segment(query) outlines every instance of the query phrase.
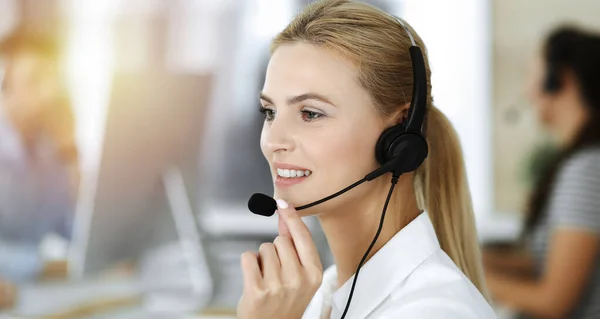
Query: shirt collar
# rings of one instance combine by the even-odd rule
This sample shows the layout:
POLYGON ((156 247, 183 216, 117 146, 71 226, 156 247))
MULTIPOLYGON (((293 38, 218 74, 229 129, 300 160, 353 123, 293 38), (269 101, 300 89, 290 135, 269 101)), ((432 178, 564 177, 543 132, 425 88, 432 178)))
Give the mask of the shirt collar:
POLYGON ((24 161, 24 151, 22 145, 22 141, 19 134, 8 118, 3 106, 0 102, 0 160, 8 160, 16 163, 24 161))
POLYGON ((31 165, 33 160, 47 163, 54 160, 56 150, 52 140, 46 135, 40 134, 36 140, 32 154, 28 154, 21 134, 8 117, 0 100, 0 162, 5 162, 9 163, 15 167, 21 167, 22 170, 31 165))
MULTIPOLYGON (((423 212, 396 234, 374 255, 361 267, 355 287, 349 309, 346 318, 364 318, 391 293, 397 284, 403 280, 425 260, 440 248, 435 231, 427 212, 423 212)), ((341 288, 333 293, 332 314, 342 314, 346 306, 351 287, 354 280, 354 275, 341 288)), ((335 284, 336 276, 335 274, 328 278, 335 284)))

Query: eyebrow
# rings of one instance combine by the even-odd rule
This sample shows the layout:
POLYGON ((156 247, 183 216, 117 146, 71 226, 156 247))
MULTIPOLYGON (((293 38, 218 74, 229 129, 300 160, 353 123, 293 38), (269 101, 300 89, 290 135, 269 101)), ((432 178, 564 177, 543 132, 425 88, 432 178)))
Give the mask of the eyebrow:
MULTIPOLYGON (((315 93, 306 93, 300 95, 294 96, 287 99, 287 104, 289 105, 296 104, 302 102, 306 100, 314 100, 329 104, 333 106, 337 106, 330 101, 330 100, 323 96, 315 93)), ((267 96, 263 93, 261 91, 260 95, 260 99, 261 99, 271 104, 275 104, 272 99, 267 96)))

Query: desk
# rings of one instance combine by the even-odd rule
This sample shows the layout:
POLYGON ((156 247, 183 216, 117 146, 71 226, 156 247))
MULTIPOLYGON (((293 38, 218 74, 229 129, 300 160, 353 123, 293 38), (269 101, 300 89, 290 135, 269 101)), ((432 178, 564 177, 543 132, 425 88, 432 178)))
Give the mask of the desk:
MULTIPOLYGON (((134 308, 128 308, 107 312, 85 317, 85 319, 149 319, 147 318, 156 319, 161 319, 164 317, 158 316, 148 317, 148 316, 143 309, 132 307, 134 308)), ((235 311, 212 310, 208 309, 198 314, 188 314, 175 317, 171 316, 168 318, 181 319, 236 319, 235 311)))
MULTIPOLYGON (((149 319, 143 308, 139 287, 136 281, 124 279, 113 279, 115 280, 87 281, 68 283, 45 283, 23 287, 21 291, 21 297, 14 310, 0 313, 0 319, 133 319, 149 319)), ((170 316, 170 319, 236 319, 235 309, 220 309, 208 308, 198 313, 191 313, 176 317, 170 316)), ((498 319, 511 319, 514 315, 507 309, 496 307, 498 319)), ((162 317, 154 316, 150 319, 163 319, 162 317)))
MULTIPOLYGON (((117 278, 115 279, 89 280, 74 282, 67 282, 43 283, 21 286, 19 292, 19 298, 14 308, 8 311, 0 312, 0 319, 109 319, 132 319, 149 318, 142 306, 141 290, 138 281, 131 279, 117 278)), ((181 317, 181 319, 236 319, 235 309, 214 309, 208 308, 198 313, 191 313, 181 317)))
POLYGON ((476 220, 476 225, 480 243, 483 244, 498 242, 511 242, 517 240, 520 234, 522 226, 522 220, 517 213, 502 212, 498 212, 484 218, 480 218, 476 220))

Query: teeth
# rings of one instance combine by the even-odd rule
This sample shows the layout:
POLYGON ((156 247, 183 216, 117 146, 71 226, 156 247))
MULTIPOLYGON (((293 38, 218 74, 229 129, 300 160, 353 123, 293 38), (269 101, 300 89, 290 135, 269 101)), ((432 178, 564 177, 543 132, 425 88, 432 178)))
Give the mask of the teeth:
POLYGON ((312 173, 308 170, 299 170, 281 169, 277 169, 277 172, 278 176, 286 178, 292 178, 308 176, 312 173))

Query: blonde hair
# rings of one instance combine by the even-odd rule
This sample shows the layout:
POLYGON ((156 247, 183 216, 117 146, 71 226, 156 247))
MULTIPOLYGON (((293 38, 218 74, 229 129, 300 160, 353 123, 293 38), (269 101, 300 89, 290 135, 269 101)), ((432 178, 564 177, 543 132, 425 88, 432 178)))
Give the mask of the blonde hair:
MULTIPOLYGON (((374 104, 383 115, 390 115, 403 105, 410 103, 413 79, 412 67, 409 48, 412 44, 408 35, 396 18, 372 6, 347 0, 327 0, 312 3, 301 13, 272 41, 271 53, 281 45, 300 41, 336 51, 357 66, 359 83, 369 94, 374 104)), ((429 156, 414 174, 414 187, 418 206, 429 213, 441 247, 484 296, 488 296, 485 287, 472 205, 460 143, 457 134, 446 116, 434 106, 431 93, 430 70, 424 43, 411 26, 405 23, 417 44, 424 51, 428 86, 427 109, 425 130, 429 148, 429 156)))
MULTIPOLYGON (((0 42, 0 55, 7 65, 7 73, 18 72, 13 70, 13 66, 23 57, 27 57, 29 53, 37 60, 42 61, 42 69, 38 70, 54 87, 50 90, 50 94, 44 98, 49 105, 36 109, 37 113, 32 118, 36 123, 52 141, 61 160, 67 164, 78 163, 78 150, 76 145, 75 128, 75 117, 67 91, 59 70, 60 66, 60 48, 61 42, 59 38, 23 28, 19 28, 0 42)), ((11 86, 8 75, 2 85, 2 89, 11 86)))

